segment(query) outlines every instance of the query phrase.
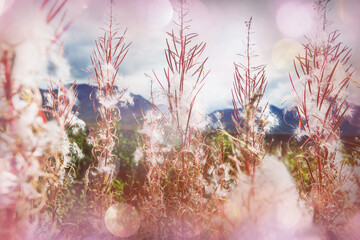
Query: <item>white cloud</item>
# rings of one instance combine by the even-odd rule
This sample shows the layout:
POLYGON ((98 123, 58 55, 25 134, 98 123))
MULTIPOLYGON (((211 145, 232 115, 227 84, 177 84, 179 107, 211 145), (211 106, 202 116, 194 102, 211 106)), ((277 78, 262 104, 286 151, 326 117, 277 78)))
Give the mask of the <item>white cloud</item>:
MULTIPOLYGON (((266 64, 267 78, 269 82, 266 96, 272 104, 280 106, 282 97, 287 94, 291 94, 291 87, 287 72, 292 69, 277 69, 272 61, 273 47, 283 38, 276 24, 276 12, 284 1, 233 1, 229 0, 223 1, 188 0, 190 7, 190 17, 194 18, 191 24, 191 31, 199 34, 198 41, 205 41, 207 45, 203 57, 210 56, 205 68, 211 70, 203 91, 205 105, 207 110, 211 111, 215 109, 232 107, 231 100, 231 91, 234 71, 233 62, 239 62, 238 54, 244 52, 245 30, 244 22, 253 16, 253 42, 256 43, 257 63, 266 64)), ((118 0, 114 9, 119 26, 123 29, 128 28, 125 42, 132 42, 129 52, 120 69, 120 73, 123 77, 126 84, 131 92, 149 97, 150 80, 144 76, 145 73, 152 75, 153 69, 160 78, 164 79, 163 68, 167 66, 164 54, 166 31, 170 30, 176 26, 170 23, 163 27, 157 27, 149 26, 139 14, 138 8, 142 8, 144 0, 131 1, 127 0, 118 0)), ((94 40, 102 34, 100 28, 106 27, 104 15, 108 6, 101 1, 89 0, 82 0, 77 6, 80 12, 74 20, 73 26, 64 37, 65 45, 72 49, 67 55, 72 66, 72 73, 76 75, 78 81, 88 83, 88 78, 85 67, 90 64, 89 57, 94 46, 94 40)), ((337 13, 340 3, 334 2, 335 9, 331 16, 336 22, 335 27, 339 26, 344 29, 344 37, 345 43, 355 47, 359 37, 359 31, 353 28, 354 23, 342 21, 337 13)), ((356 67, 360 68, 360 49, 356 49, 354 61, 356 67)), ((298 4, 304 4, 308 6, 311 0, 299 0, 298 4)), ((292 39, 301 43, 306 40, 302 37, 292 39)), ((171 0, 172 5, 176 5, 176 0, 171 0)), ((155 13, 150 12, 148 17, 155 13)), ((347 13, 342 13, 344 18, 347 13)), ((354 14, 353 10, 348 14, 354 14)), ((348 7, 342 10, 347 11, 348 7)))

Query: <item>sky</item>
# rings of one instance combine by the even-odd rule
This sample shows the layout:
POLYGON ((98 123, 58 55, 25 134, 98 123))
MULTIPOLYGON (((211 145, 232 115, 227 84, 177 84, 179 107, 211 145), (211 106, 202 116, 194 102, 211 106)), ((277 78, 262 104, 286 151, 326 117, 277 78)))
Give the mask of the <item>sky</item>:
MULTIPOLYGON (((292 93, 289 78, 289 73, 294 74, 292 60, 295 56, 303 51, 301 44, 306 42, 304 36, 310 34, 316 24, 313 19, 313 1, 305 0, 187 0, 191 21, 191 32, 199 33, 198 42, 206 42, 206 48, 203 57, 210 57, 205 68, 211 71, 206 80, 205 87, 201 90, 205 107, 208 112, 218 109, 232 108, 231 90, 233 82, 234 62, 244 62, 239 55, 245 52, 245 21, 253 16, 253 33, 251 37, 257 57, 254 61, 259 64, 265 64, 268 85, 265 97, 271 104, 282 108, 282 98, 286 95, 292 93)), ((132 43, 128 54, 120 68, 119 74, 122 76, 124 85, 133 93, 148 97, 150 93, 150 79, 145 74, 153 77, 153 69, 161 79, 165 80, 162 69, 167 66, 164 51, 166 44, 166 32, 176 27, 173 21, 178 16, 173 8, 178 6, 177 0, 115 0, 114 15, 119 28, 127 31, 125 42, 132 43)), ((65 47, 65 56, 71 67, 71 80, 75 80, 79 83, 89 83, 90 54, 95 46, 94 41, 103 33, 101 29, 108 26, 109 1, 99 0, 69 0, 67 18, 73 22, 61 39, 65 47)), ((353 49, 353 57, 351 61, 356 69, 360 69, 360 30, 358 26, 360 22, 360 0, 331 0, 329 17, 333 22, 329 28, 341 30, 340 40, 353 49)), ((360 103, 359 89, 351 86, 351 99, 360 103)))

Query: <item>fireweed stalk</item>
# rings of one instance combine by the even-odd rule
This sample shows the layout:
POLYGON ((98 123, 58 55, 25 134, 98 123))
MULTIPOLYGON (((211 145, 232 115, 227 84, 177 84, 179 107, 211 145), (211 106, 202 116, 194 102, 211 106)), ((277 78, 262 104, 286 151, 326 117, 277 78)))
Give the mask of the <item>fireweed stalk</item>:
POLYGON ((204 198, 204 189, 208 184, 204 177, 205 173, 206 160, 209 152, 205 145, 201 131, 206 125, 204 112, 201 107, 199 99, 207 74, 204 67, 207 59, 201 61, 201 56, 205 49, 205 43, 196 43, 197 33, 187 33, 190 28, 187 18, 188 12, 185 5, 185 1, 180 1, 180 7, 178 11, 178 22, 175 23, 178 28, 178 32, 172 31, 166 34, 170 37, 166 41, 165 55, 168 65, 164 70, 165 82, 161 81, 154 71, 155 80, 159 85, 159 92, 151 91, 152 109, 145 114, 142 128, 139 132, 143 138, 143 145, 137 149, 137 153, 141 152, 144 155, 140 159, 147 171, 145 182, 143 187, 139 194, 139 206, 143 216, 142 228, 145 233, 157 239, 179 239, 193 237, 202 233, 208 226, 208 219, 213 208, 212 198, 204 198), (166 109, 160 107, 159 100, 166 105, 166 109))
POLYGON ((246 240, 257 239, 317 239, 311 220, 311 216, 307 213, 307 209, 300 204, 297 190, 290 174, 283 163, 277 158, 266 154, 264 139, 265 133, 278 122, 267 110, 268 103, 262 105, 261 101, 266 88, 265 66, 252 66, 254 56, 250 39, 252 18, 246 23, 247 40, 245 50, 245 64, 240 63, 235 65, 233 96, 234 112, 234 122, 237 129, 238 136, 234 137, 227 133, 228 137, 236 148, 234 156, 229 156, 234 160, 235 174, 232 174, 233 186, 231 186, 231 193, 220 208, 220 217, 218 222, 225 237, 231 239, 242 239, 246 240))
MULTIPOLYGON (((351 50, 338 41, 339 31, 328 32, 327 10, 329 1, 317 1, 315 5, 316 17, 319 24, 313 36, 307 37, 307 41, 304 45, 306 55, 295 57, 294 66, 298 83, 290 76, 294 94, 293 97, 289 97, 293 102, 292 108, 299 121, 299 126, 295 134, 296 138, 306 138, 305 142, 301 148, 303 153, 298 159, 299 173, 302 183, 302 192, 306 194, 307 200, 314 210, 314 221, 321 224, 330 231, 334 232, 340 237, 342 228, 354 211, 354 202, 349 201, 348 193, 352 190, 345 191, 344 185, 351 185, 351 167, 344 164, 341 152, 340 126, 344 119, 352 113, 349 109, 350 105, 347 99, 348 95, 347 89, 354 70, 350 64, 351 50), (302 177, 302 169, 307 169, 310 175, 308 182, 302 177), (311 191, 306 190, 307 185, 311 185, 311 191)), ((352 189, 358 188, 356 183, 352 183, 352 189)))
POLYGON ((8 21, 0 22, 0 81, 2 86, 0 92, 0 122, 1 126, 0 139, 0 148, 1 154, 0 161, 0 239, 39 239, 38 231, 39 221, 43 214, 42 210, 46 203, 46 179, 56 181, 56 176, 51 172, 45 172, 49 157, 57 155, 56 145, 61 141, 57 132, 62 132, 61 126, 56 120, 48 122, 42 109, 42 101, 38 87, 38 81, 48 74, 46 72, 49 61, 60 63, 57 70, 59 74, 68 72, 66 61, 58 54, 61 50, 55 43, 68 25, 64 25, 64 14, 55 31, 50 26, 56 16, 62 15, 64 5, 66 1, 57 1, 52 3, 45 0, 41 7, 32 1, 16 1, 4 18, 8 21))
POLYGON ((246 37, 247 35, 244 57, 246 63, 234 63, 235 67, 234 79, 232 92, 234 112, 233 119, 240 141, 236 141, 238 144, 240 156, 242 164, 241 169, 244 169, 244 172, 249 175, 253 175, 257 166, 264 154, 265 145, 264 141, 265 133, 269 131, 273 126, 277 124, 277 120, 269 111, 267 101, 264 105, 262 101, 266 89, 267 83, 264 65, 253 66, 253 60, 255 56, 253 52, 253 44, 251 43, 252 25, 252 17, 246 23, 246 37))
MULTIPOLYGON (((77 117, 77 111, 74 106, 77 100, 76 85, 74 83, 68 88, 61 83, 61 81, 57 83, 51 80, 48 90, 44 95, 45 101, 45 107, 44 111, 50 115, 49 118, 57 119, 59 126, 64 130, 61 134, 62 141, 59 145, 59 153, 54 159, 53 166, 48 166, 53 169, 53 171, 57 173, 61 185, 63 185, 66 176, 65 169, 70 167, 73 160, 72 157, 76 156, 80 159, 84 156, 75 142, 71 142, 67 137, 69 130, 74 136, 81 130, 85 130, 86 123, 77 117)), ((71 174, 67 175, 71 178, 71 174)))
POLYGON ((90 167, 90 172, 93 176, 86 176, 90 181, 88 196, 95 202, 99 202, 98 209, 98 213, 101 219, 104 215, 104 207, 108 206, 111 202, 110 198, 104 198, 107 192, 113 179, 117 175, 116 168, 118 159, 115 159, 113 152, 116 142, 116 130, 115 125, 121 118, 119 106, 122 106, 132 101, 127 91, 123 89, 121 78, 118 74, 119 68, 129 50, 129 44, 124 44, 126 30, 121 34, 113 21, 113 1, 111 1, 108 30, 104 30, 104 35, 95 41, 96 45, 91 56, 92 68, 91 75, 97 86, 97 90, 89 97, 93 99, 94 108, 97 113, 97 128, 92 130, 88 139, 89 143, 93 145, 93 156, 95 161, 90 167))
POLYGON ((45 109, 43 110, 46 114, 48 119, 56 120, 60 129, 56 130, 55 125, 53 130, 58 135, 59 141, 55 147, 57 152, 50 158, 45 168, 47 172, 57 177, 52 179, 47 179, 46 187, 47 201, 46 209, 50 212, 48 219, 44 219, 42 224, 53 230, 49 235, 43 237, 47 238, 51 238, 55 233, 59 234, 59 229, 54 229, 53 224, 58 220, 59 212, 64 211, 58 197, 62 194, 64 189, 71 185, 75 174, 74 163, 78 160, 82 159, 84 156, 77 144, 68 137, 69 133, 74 136, 81 130, 85 130, 85 123, 77 117, 75 108, 74 106, 77 100, 76 86, 74 82, 68 89, 60 81, 56 83, 55 81, 51 80, 47 92, 44 93, 45 104, 45 109))

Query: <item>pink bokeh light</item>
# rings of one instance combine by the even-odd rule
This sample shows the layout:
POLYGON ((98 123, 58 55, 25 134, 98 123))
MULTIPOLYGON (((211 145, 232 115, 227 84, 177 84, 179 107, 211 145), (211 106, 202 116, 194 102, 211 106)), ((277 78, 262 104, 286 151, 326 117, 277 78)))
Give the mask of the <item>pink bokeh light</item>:
POLYGON ((312 8, 300 3, 294 2, 288 2, 282 5, 281 5, 277 12, 276 19, 277 26, 284 36, 289 37, 295 38, 300 37, 305 34, 311 29, 312 25, 312 20, 311 16, 312 8))

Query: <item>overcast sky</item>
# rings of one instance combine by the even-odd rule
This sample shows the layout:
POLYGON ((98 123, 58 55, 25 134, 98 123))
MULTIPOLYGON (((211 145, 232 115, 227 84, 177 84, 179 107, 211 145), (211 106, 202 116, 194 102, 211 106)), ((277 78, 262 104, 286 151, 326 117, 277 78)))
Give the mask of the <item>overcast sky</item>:
MULTIPOLYGON (((199 34, 198 41, 205 41, 207 46, 203 56, 209 58, 206 67, 211 70, 205 87, 202 92, 206 108, 209 112, 216 109, 232 107, 231 96, 234 67, 232 63, 242 61, 238 54, 244 52, 245 28, 245 21, 253 16, 253 29, 254 33, 252 37, 256 52, 259 56, 256 61, 267 66, 266 70, 268 82, 266 96, 270 103, 280 107, 282 98, 285 94, 291 94, 291 87, 288 75, 293 71, 292 58, 302 51, 301 44, 305 42, 304 36, 310 33, 316 23, 312 20, 313 8, 313 1, 304 0, 188 0, 190 16, 193 20, 191 26, 191 31, 199 34)), ((177 17, 172 8, 178 6, 177 0, 115 0, 115 8, 116 20, 122 30, 127 28, 126 42, 132 42, 130 50, 120 69, 125 84, 131 92, 148 97, 150 81, 143 74, 152 76, 152 69, 161 77, 166 63, 164 53, 166 32, 176 27, 172 21, 177 17)), ((94 46, 94 40, 102 34, 100 29, 107 26, 106 18, 108 6, 107 1, 93 0, 77 0, 72 2, 69 11, 69 17, 74 19, 73 25, 62 39, 65 45, 65 54, 71 65, 72 77, 80 83, 87 83, 89 78, 88 69, 90 64, 89 57, 94 46)), ((360 0, 333 0, 330 4, 330 17, 333 23, 330 28, 341 30, 340 40, 354 49, 352 62, 356 68, 360 69, 360 37, 360 0)), ((351 88, 352 96, 355 100, 359 92, 357 88, 351 88)))

